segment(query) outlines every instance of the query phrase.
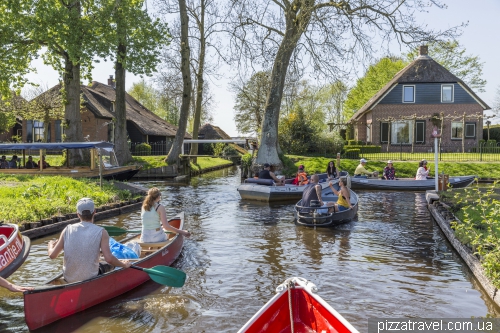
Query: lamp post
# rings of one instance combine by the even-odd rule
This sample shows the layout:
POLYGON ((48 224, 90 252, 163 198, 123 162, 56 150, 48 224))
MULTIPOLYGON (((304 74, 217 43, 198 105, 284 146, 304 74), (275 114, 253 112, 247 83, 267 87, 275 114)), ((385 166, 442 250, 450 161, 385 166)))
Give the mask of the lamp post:
POLYGON ((486 121, 487 129, 487 136, 489 142, 490 140, 490 127, 491 121, 489 120, 486 121))

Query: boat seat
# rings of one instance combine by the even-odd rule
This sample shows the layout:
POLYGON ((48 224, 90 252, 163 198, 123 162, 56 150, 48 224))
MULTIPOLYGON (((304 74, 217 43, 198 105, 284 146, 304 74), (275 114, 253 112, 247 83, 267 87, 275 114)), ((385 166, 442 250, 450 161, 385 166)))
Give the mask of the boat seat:
POLYGON ((166 245, 171 241, 169 240, 167 241, 161 242, 149 243, 145 242, 145 243, 138 242, 138 243, 141 247, 141 258, 146 256, 151 253, 158 251, 158 250, 166 245))

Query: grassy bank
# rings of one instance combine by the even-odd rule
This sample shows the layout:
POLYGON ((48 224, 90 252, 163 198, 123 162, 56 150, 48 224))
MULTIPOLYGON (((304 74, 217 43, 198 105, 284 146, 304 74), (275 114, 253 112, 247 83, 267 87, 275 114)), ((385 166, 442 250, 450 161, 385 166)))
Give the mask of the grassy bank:
POLYGON ((19 224, 23 222, 31 222, 57 215, 70 213, 74 213, 76 202, 83 197, 89 197, 93 199, 97 207, 112 202, 129 199, 131 195, 129 191, 117 190, 112 185, 105 183, 101 190, 95 180, 83 179, 75 179, 67 177, 57 176, 22 176, 0 175, 0 221, 19 224))
POLYGON ((474 187, 446 192, 441 193, 441 201, 446 203, 451 207, 450 209, 459 220, 451 223, 457 237, 462 243, 471 247, 474 253, 480 256, 481 263, 485 271, 486 276, 491 280, 495 287, 500 288, 500 184, 493 184, 485 188, 474 187))
MULTIPOLYGON (((500 179, 500 163, 486 162, 439 162, 439 171, 453 176, 462 175, 476 175, 480 178, 489 178, 500 179)), ((293 155, 285 155, 284 160, 285 169, 281 172, 288 176, 296 175, 297 167, 302 163, 305 167, 307 173, 325 173, 328 162, 333 159, 321 157, 309 157, 293 155)), ((412 161, 410 162, 394 160, 393 164, 396 171, 396 176, 402 178, 414 178, 418 167, 418 162, 412 161)), ((352 176, 360 160, 347 160, 345 159, 340 161, 341 170, 347 170, 352 176)), ((380 161, 368 160, 366 167, 369 171, 373 171, 377 170, 380 174, 388 161, 380 161)), ((431 171, 430 175, 434 176, 434 165, 433 160, 428 160, 428 166, 431 171)))
MULTIPOLYGON (((213 167, 217 166, 228 165, 228 166, 232 164, 232 162, 228 160, 220 158, 212 157, 197 157, 197 163, 191 163, 191 169, 199 171, 213 167)), ((144 170, 166 166, 166 163, 164 162, 165 156, 133 156, 134 161, 133 163, 142 165, 144 170)))

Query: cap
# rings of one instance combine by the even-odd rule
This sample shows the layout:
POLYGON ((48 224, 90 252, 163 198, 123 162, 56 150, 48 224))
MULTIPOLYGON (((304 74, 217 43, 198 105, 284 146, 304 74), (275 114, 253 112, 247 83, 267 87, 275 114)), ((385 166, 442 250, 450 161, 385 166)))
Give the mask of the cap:
POLYGON ((78 201, 76 206, 77 212, 78 214, 83 215, 85 211, 86 211, 90 212, 85 214, 90 214, 94 213, 95 209, 95 206, 93 200, 89 198, 83 198, 78 201))
POLYGON ((262 166, 264 166, 264 168, 270 167, 270 164, 268 163, 266 163, 262 166))
POLYGON ((425 164, 427 164, 427 160, 423 159, 422 158, 422 162, 425 164))
POLYGON ((392 160, 388 160, 387 164, 392 164, 393 163, 392 160))
POLYGON ((368 161, 366 159, 362 158, 360 161, 360 163, 365 163, 368 161))

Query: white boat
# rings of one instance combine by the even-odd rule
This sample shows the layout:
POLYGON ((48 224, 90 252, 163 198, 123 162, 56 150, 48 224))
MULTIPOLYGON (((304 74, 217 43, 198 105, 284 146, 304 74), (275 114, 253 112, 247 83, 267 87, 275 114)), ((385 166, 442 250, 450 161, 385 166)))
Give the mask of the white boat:
MULTIPOLYGON (((352 189, 377 190, 413 191, 422 191, 435 189, 435 179, 418 180, 407 178, 401 178, 394 180, 388 180, 376 178, 351 177, 352 189)), ((473 175, 467 176, 449 176, 449 185, 454 188, 463 188, 472 184, 477 176, 473 175)))
POLYGON ((30 239, 20 233, 17 225, 13 224, 2 224, 0 221, 0 277, 5 278, 9 277, 13 273, 25 262, 30 250, 30 239))

